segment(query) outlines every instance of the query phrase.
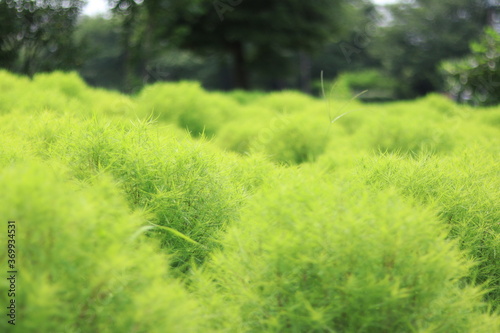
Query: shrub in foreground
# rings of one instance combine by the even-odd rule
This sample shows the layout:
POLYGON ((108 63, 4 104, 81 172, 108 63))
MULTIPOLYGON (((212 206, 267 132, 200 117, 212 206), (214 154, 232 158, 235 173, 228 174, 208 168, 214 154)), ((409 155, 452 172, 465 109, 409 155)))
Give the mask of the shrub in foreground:
POLYGON ((500 184, 497 165, 498 147, 494 153, 489 153, 487 147, 466 148, 460 156, 453 156, 441 158, 424 154, 413 160, 403 159, 397 156, 389 154, 365 160, 362 168, 358 175, 365 179, 369 184, 379 187, 396 187, 405 195, 414 198, 427 205, 435 205, 438 211, 439 219, 450 227, 449 236, 458 240, 461 248, 478 263, 470 273, 469 278, 478 283, 488 283, 490 291, 485 298, 495 307, 500 307, 500 267, 499 263, 500 243, 500 207, 498 201, 500 194, 500 184))
MULTIPOLYGON (((161 131, 144 123, 129 124, 95 119, 68 126, 73 130, 60 133, 58 142, 51 146, 52 156, 58 157, 73 170, 77 178, 84 181, 90 181, 101 173, 108 173, 116 179, 124 193, 131 207, 143 209, 149 213, 150 222, 160 226, 151 232, 160 239, 166 251, 174 255, 171 261, 173 265, 185 268, 194 260, 198 263, 202 262, 207 253, 217 245, 215 238, 236 216, 245 193, 244 179, 234 179, 231 175, 231 169, 225 165, 232 159, 204 143, 178 139, 165 128, 161 131)), ((57 121, 50 125, 57 126, 57 121)))
POLYGON ((128 202, 130 207, 148 212, 148 221, 159 226, 149 233, 160 239, 165 250, 172 255, 172 265, 186 268, 191 265, 191 259, 200 264, 207 254, 218 244, 216 239, 221 231, 236 218, 245 197, 257 187, 273 167, 260 158, 245 158, 223 153, 215 147, 201 140, 193 141, 178 134, 178 130, 172 126, 153 126, 146 122, 126 122, 96 118, 84 120, 69 116, 61 117, 48 112, 36 114, 32 117, 17 115, 2 116, 4 136, 0 141, 8 143, 14 140, 18 145, 0 147, 0 163, 7 163, 11 160, 21 159, 28 155, 49 159, 55 159, 68 166, 76 180, 91 184, 101 173, 113 176, 128 202), (11 147, 23 147, 22 152, 12 151, 11 147))
POLYGON ((471 263, 462 260, 453 243, 446 241, 440 224, 430 211, 404 200, 392 191, 372 192, 363 185, 352 182, 332 182, 317 176, 300 175, 281 177, 270 183, 252 199, 240 222, 230 230, 223 244, 225 250, 213 256, 205 271, 196 276, 201 295, 206 297, 207 307, 223 308, 221 316, 213 320, 215 329, 231 331, 231 327, 243 332, 490 332, 500 329, 498 318, 484 313, 486 306, 480 302, 481 293, 478 289, 460 284, 471 263))
MULTIPOLYGON (((29 166, 20 164, 0 170, 0 187, 9 190, 0 192, 0 214, 4 219, 16 220, 16 267, 18 271, 16 283, 16 327, 9 325, 5 316, 0 322, 0 331, 9 332, 14 327, 16 332, 164 332, 198 332, 197 305, 184 290, 182 286, 169 276, 167 261, 149 241, 145 242, 140 228, 144 220, 139 214, 130 213, 125 201, 112 183, 104 178, 95 181, 93 186, 79 189, 69 180, 68 175, 55 164, 41 165, 32 161, 29 166)), ((7 296, 8 282, 4 277, 0 283, 0 293, 7 296)), ((0 237, 1 244, 7 244, 6 232, 1 232, 0 237)), ((6 258, 6 248, 2 246, 1 257, 6 258)))

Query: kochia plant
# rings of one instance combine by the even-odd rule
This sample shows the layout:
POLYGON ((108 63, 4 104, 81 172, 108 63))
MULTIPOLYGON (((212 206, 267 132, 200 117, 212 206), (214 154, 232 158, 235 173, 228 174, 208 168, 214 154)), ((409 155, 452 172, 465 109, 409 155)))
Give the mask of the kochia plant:
POLYGON ((330 181, 324 177, 298 175, 286 175, 269 184, 250 203, 240 222, 230 230, 223 244, 225 250, 214 256, 197 281, 203 289, 200 293, 208 296, 207 307, 226 305, 222 316, 212 324, 219 330, 230 324, 246 332, 493 332, 500 328, 498 318, 482 314, 486 306, 480 302, 481 293, 479 289, 463 285, 461 280, 467 273, 471 263, 465 261, 453 242, 444 239, 446 234, 432 212, 400 196, 393 191, 376 191, 355 181, 330 181))

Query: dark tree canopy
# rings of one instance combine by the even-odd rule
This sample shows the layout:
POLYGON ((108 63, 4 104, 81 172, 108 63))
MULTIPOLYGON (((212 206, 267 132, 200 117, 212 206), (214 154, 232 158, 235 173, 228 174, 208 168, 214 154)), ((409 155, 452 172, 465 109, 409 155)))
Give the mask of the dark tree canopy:
POLYGON ((390 25, 383 29, 383 36, 370 51, 380 60, 385 69, 389 72, 401 83, 399 93, 400 97, 410 98, 436 90, 442 87, 442 83, 438 68, 439 63, 445 59, 463 56, 469 52, 469 42, 478 39, 488 22, 487 7, 487 2, 483 0, 417 0, 415 1, 406 1, 401 4, 388 6, 391 19, 390 25))
POLYGON ((143 7, 147 17, 146 29, 147 37, 156 42, 163 42, 201 54, 218 54, 222 57, 229 56, 233 64, 233 74, 236 86, 248 89, 249 83, 248 71, 253 70, 285 69, 285 58, 290 53, 303 51, 309 53, 317 50, 342 30, 342 16, 344 0, 321 0, 311 1, 289 0, 251 0, 146 0, 140 5, 132 0, 110 0, 116 12, 133 14, 137 7, 143 7))

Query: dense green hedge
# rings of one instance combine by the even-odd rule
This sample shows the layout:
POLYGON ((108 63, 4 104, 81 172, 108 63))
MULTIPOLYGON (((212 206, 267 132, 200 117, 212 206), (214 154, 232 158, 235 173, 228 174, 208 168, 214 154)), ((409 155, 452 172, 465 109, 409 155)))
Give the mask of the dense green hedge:
MULTIPOLYGON (((433 94, 419 100, 381 104, 364 104, 333 93, 320 100, 289 91, 269 94, 258 92, 209 93, 193 82, 154 84, 133 97, 87 87, 76 74, 59 72, 38 75, 30 80, 0 70, 0 219, 18 221, 18 324, 15 328, 1 320, 1 332, 418 332, 500 332, 500 299, 498 254, 500 250, 499 181, 500 107, 478 108, 458 105, 445 97, 433 94)), ((0 293, 5 295, 10 285, 5 278, 0 284, 0 293)), ((0 243, 7 244, 6 232, 0 232, 0 243)), ((6 247, 1 245, 0 255, 4 261, 6 247)))

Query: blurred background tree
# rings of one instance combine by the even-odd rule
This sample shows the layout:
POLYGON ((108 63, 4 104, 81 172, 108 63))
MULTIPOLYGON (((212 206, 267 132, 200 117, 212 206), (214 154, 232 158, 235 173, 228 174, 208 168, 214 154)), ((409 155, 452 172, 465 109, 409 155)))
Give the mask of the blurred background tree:
POLYGON ((112 10, 103 17, 78 16, 86 0, 0 0, 0 67, 30 75, 40 71, 77 69, 89 84, 134 93, 145 85, 158 81, 194 80, 202 82, 204 88, 224 90, 237 88, 267 90, 296 89, 315 94, 320 94, 319 78, 322 70, 326 81, 339 81, 338 86, 352 94, 368 89, 363 98, 374 101, 412 98, 436 91, 446 92, 450 79, 439 67, 443 61, 465 57, 473 53, 469 47, 470 43, 479 40, 486 26, 495 26, 499 30, 500 0, 402 0, 398 3, 384 6, 377 5, 371 0, 320 0, 314 1, 282 0, 105 0, 112 10))
POLYGON ((1 20, 0 27, 0 65, 12 71, 32 76, 38 71, 49 71, 57 69, 73 69, 79 64, 78 59, 77 45, 73 41, 73 34, 81 8, 84 4, 84 0, 0 0, 0 16, 1 20))
POLYGON ((8 5, 5 0, 0 0, 0 63, 0 67, 5 68, 11 68, 16 58, 16 49, 10 45, 9 40, 10 39, 15 37, 17 33, 17 28, 16 9, 8 5))
POLYGON ((473 104, 492 105, 500 103, 500 34, 491 28, 487 28, 479 42, 475 42, 471 44, 471 48, 472 54, 462 59, 446 61, 442 64, 441 68, 445 76, 448 90, 457 100, 473 104))
POLYGON ((79 68, 80 75, 91 85, 103 87, 110 89, 117 88, 121 90, 125 88, 123 85, 125 78, 123 74, 124 48, 120 42, 122 35, 122 20, 116 17, 109 18, 99 17, 83 17, 79 23, 74 36, 76 44, 80 46, 81 51, 80 55, 82 59, 79 68))
MULTIPOLYGON (((126 18, 123 23, 123 40, 129 50, 135 50, 134 56, 129 54, 127 72, 132 73, 142 72, 147 75, 147 60, 156 57, 160 51, 156 46, 175 48, 188 51, 202 57, 220 58, 218 63, 231 65, 231 87, 247 89, 262 78, 272 80, 271 84, 281 88, 289 75, 293 67, 292 62, 297 58, 306 72, 309 53, 321 50, 324 44, 340 33, 344 26, 343 14, 346 0, 322 0, 307 2, 297 0, 279 1, 256 0, 252 1, 234 0, 230 1, 186 0, 147 0, 139 4, 133 0, 111 0, 113 12, 126 18), (134 39, 134 32, 138 32, 137 38, 134 39), (256 73, 254 77, 249 73, 256 73)), ((307 73, 303 73, 302 81, 308 81, 307 73)))
POLYGON ((387 6, 388 25, 381 27, 380 36, 368 50, 375 58, 379 60, 384 70, 399 83, 396 96, 400 98, 412 98, 424 95, 430 92, 440 90, 443 86, 443 81, 438 69, 440 62, 446 59, 464 56, 469 52, 469 44, 473 41, 478 39, 488 22, 489 1, 481 0, 415 0, 387 6))

